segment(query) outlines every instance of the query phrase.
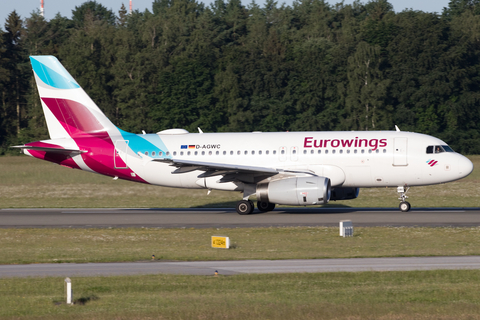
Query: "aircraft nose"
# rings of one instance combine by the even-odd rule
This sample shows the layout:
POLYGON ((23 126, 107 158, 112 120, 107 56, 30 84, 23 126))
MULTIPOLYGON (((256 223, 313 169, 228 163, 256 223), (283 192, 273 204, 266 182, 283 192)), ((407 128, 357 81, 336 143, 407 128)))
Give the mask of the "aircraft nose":
POLYGON ((461 177, 462 178, 468 176, 473 170, 473 163, 467 158, 463 156, 460 157, 458 164, 459 174, 461 177))

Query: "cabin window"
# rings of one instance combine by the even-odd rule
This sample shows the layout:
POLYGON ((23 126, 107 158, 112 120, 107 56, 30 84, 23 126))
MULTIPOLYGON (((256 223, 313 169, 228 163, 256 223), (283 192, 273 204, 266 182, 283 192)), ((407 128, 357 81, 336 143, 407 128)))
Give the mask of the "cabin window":
POLYGON ((252 150, 251 153, 253 156, 255 153, 255 151, 252 150))
POLYGON ((155 156, 156 154, 156 152, 154 151, 152 151, 152 156, 155 156))
POLYGON ((180 155, 183 156, 184 154, 183 150, 182 152, 181 150, 180 155))
POLYGON ((313 154, 314 154, 314 150, 312 149, 310 153, 313 154))
POLYGON ((149 155, 148 151, 145 151, 144 153, 147 157, 149 155))
POLYGON ((343 154, 343 150, 340 150, 339 153, 342 154, 343 154))
POLYGON ((195 151, 194 154, 195 156, 198 155, 198 151, 195 151))
POLYGON ((212 151, 209 151, 209 155, 212 155, 212 151))
POLYGON ((328 154, 329 152, 329 150, 325 150, 325 154, 328 154))
POLYGON ((239 149, 237 152, 237 155, 241 155, 241 151, 239 149))
POLYGON ((262 151, 260 149, 258 153, 260 155, 262 155, 262 151))
POLYGON ((248 151, 246 149, 244 152, 245 155, 248 155, 248 151))
POLYGON ((362 154, 366 152, 365 151, 363 148, 361 151, 362 154))
POLYGON ((357 154, 357 149, 356 150, 355 148, 354 153, 357 154))
POLYGON ((269 153, 269 150, 266 150, 266 155, 270 154, 269 153))
POLYGON ((376 151, 377 155, 380 151, 378 148, 376 151))
POLYGON ((177 154, 175 150, 173 153, 173 156, 177 156, 175 155, 177 154))
POLYGON ((203 152, 200 154, 205 155, 205 151, 201 151, 203 152))
POLYGON ((219 151, 216 151, 216 155, 219 155, 219 151))
POLYGON ((336 152, 336 150, 334 148, 332 151, 332 154, 335 154, 336 152))
POLYGON ((321 149, 319 149, 317 153, 320 154, 321 154, 321 149))
POLYGON ((282 155, 285 154, 285 150, 281 150, 281 153, 282 155))
POLYGON ((348 155, 350 152, 350 150, 348 148, 346 152, 347 152, 348 155))
POLYGON ((235 153, 232 151, 230 151, 230 155, 233 155, 235 153))
POLYGON ((187 155, 190 156, 191 154, 191 152, 189 151, 187 151, 187 155))
POLYGON ((303 152, 303 154, 307 154, 307 151, 306 148, 303 152))
POLYGON ((372 149, 369 149, 368 152, 369 153, 371 154, 372 153, 372 149))
POLYGON ((276 150, 273 150, 272 154, 273 153, 274 156, 276 154, 276 150))
POLYGON ((170 154, 168 150, 166 153, 166 156, 169 156, 170 154))

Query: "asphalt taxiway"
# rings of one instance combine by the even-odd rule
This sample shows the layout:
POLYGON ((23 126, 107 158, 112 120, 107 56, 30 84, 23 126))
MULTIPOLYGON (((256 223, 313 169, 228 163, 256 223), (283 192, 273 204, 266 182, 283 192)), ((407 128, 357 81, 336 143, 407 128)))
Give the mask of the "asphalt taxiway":
POLYGON ((250 215, 238 215, 233 208, 184 209, 166 208, 136 209, 91 209, 84 208, 80 209, 0 209, 0 228, 25 227, 66 227, 81 228, 98 227, 102 228, 113 227, 121 227, 200 228, 264 227, 275 226, 338 226, 339 220, 351 220, 355 226, 426 226, 433 227, 450 226, 467 227, 480 226, 480 208, 415 208, 406 213, 401 212, 396 208, 280 208, 270 212, 262 213, 256 211, 250 215))

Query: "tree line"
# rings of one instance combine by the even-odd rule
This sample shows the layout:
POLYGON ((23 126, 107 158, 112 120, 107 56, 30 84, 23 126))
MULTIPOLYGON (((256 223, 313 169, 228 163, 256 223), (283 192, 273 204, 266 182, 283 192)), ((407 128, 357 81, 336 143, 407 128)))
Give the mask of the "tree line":
POLYGON ((71 19, 60 15, 47 22, 37 11, 23 19, 14 11, 10 13, 0 34, 0 154, 13 153, 9 146, 49 137, 28 56, 49 54, 57 57, 114 124, 129 132, 155 132, 170 128, 184 128, 194 133, 199 126, 204 132, 262 131, 393 130, 396 124, 403 131, 414 131, 436 136, 446 141, 457 151, 468 154, 480 154, 480 0, 452 0, 441 14, 407 10, 397 13, 387 0, 356 1, 351 5, 339 4, 331 5, 322 0, 299 0, 288 6, 269 0, 262 7, 253 2, 245 7, 240 0, 217 0, 209 6, 195 0, 154 0, 150 10, 128 14, 124 5, 117 14, 94 1, 87 1, 73 10, 71 19))

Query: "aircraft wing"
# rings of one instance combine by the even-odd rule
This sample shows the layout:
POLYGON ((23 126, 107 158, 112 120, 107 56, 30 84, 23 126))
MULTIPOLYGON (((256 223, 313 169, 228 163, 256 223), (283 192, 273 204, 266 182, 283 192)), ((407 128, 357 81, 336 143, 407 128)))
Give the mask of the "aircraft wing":
POLYGON ((234 164, 217 163, 174 159, 153 159, 155 161, 171 163, 171 165, 178 168, 171 173, 178 174, 199 170, 199 171, 205 171, 197 177, 200 178, 204 178, 214 176, 223 175, 222 182, 232 181, 236 180, 244 182, 253 183, 268 177, 280 174, 287 174, 316 175, 312 172, 307 170, 291 170, 278 168, 274 168, 253 166, 249 166, 234 164))
POLYGON ((265 167, 249 166, 219 163, 206 162, 186 160, 170 159, 165 160, 161 159, 156 159, 153 161, 157 161, 171 163, 172 166, 176 166, 177 170, 173 171, 173 173, 183 173, 192 171, 196 170, 207 171, 213 171, 217 172, 220 171, 222 172, 217 174, 231 173, 235 172, 242 173, 264 173, 274 175, 281 172, 280 170, 272 168, 265 167))
POLYGON ((20 146, 11 146, 11 148, 17 148, 23 150, 25 149, 30 150, 43 151, 52 153, 65 154, 78 154, 88 152, 80 150, 76 149, 69 149, 50 147, 44 147, 34 146, 22 145, 20 146))

